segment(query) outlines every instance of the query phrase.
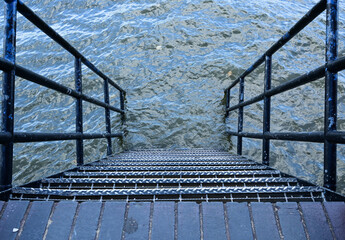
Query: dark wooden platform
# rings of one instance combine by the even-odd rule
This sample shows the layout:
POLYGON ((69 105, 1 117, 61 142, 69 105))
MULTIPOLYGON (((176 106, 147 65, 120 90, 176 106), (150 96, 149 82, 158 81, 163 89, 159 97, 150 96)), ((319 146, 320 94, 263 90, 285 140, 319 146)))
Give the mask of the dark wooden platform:
POLYGON ((195 149, 174 151, 158 150, 134 151, 119 154, 24 186, 13 188, 8 202, 0 202, 0 239, 185 239, 340 239, 345 239, 345 201, 327 202, 325 196, 325 189, 309 184, 251 160, 224 152, 209 150, 195 149))
POLYGON ((190 202, 120 202, 108 201, 104 202, 92 201, 79 202, 73 201, 62 201, 58 202, 48 201, 10 201, 5 203, 1 202, 2 207, 0 223, 0 239, 108 239, 239 239, 345 239, 345 204, 341 202, 304 202, 298 203, 292 202, 266 203, 204 202, 200 203, 190 202))

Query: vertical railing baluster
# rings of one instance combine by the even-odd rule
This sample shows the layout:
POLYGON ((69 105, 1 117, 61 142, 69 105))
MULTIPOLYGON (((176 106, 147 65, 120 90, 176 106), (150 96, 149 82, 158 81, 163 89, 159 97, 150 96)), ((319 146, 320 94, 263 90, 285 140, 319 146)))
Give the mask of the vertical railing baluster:
MULTIPOLYGON (((106 132, 109 134, 111 134, 111 127, 110 112, 109 108, 105 108, 105 114, 106 132)), ((109 86, 108 79, 105 79, 104 82, 104 102, 107 104, 109 104, 109 86)), ((111 155, 112 153, 112 141, 110 136, 108 136, 107 139, 107 155, 111 155)))
POLYGON ((125 95, 123 91, 120 91, 120 108, 121 110, 125 110, 125 101, 124 103, 125 99, 125 95))
MULTIPOLYGON (((338 78, 337 73, 332 72, 326 69, 325 78, 325 108, 324 131, 326 136, 328 132, 336 130, 337 118, 337 82, 338 78)), ((331 62, 337 59, 337 36, 338 32, 337 28, 338 14, 338 4, 337 0, 327 0, 326 27, 326 64, 331 62)), ((336 189, 336 161, 337 155, 336 153, 337 149, 336 144, 328 142, 325 138, 324 147, 324 187, 334 190, 336 189)))
MULTIPOLYGON (((0 176, 0 191, 5 190, 11 188, 12 184, 13 155, 13 145, 14 117, 14 108, 15 86, 15 70, 11 70, 13 71, 3 73, 3 84, 2 117, 2 132, 6 132, 11 134, 11 140, 6 144, 1 145, 1 153, 0 176)), ((17 6, 17 0, 6 0, 6 21, 5 25, 4 58, 10 62, 15 63, 16 49, 16 28, 17 6)))
MULTIPOLYGON (((241 133, 243 130, 243 107, 239 107, 238 114, 238 133, 241 133)), ((244 100, 244 78, 242 77, 239 82, 239 103, 242 103, 244 100)), ((238 136, 237 145, 237 153, 238 155, 242 155, 242 136, 238 136)))
MULTIPOLYGON (((124 111, 125 111, 125 93, 122 91, 120 91, 120 109, 124 111)), ((122 112, 121 114, 121 118, 122 124, 125 120, 125 112, 122 112)))
POLYGON ((225 93, 226 95, 226 110, 225 117, 228 117, 229 115, 228 109, 230 106, 230 89, 227 89, 225 93))
MULTIPOLYGON (((82 103, 82 99, 80 98, 76 98, 76 132, 81 134, 82 135, 83 133, 83 116, 82 103)), ((75 87, 77 92, 82 93, 82 76, 81 59, 79 58, 75 58, 75 87)), ((83 165, 84 161, 83 140, 82 136, 82 138, 76 140, 77 163, 78 166, 83 165)))
MULTIPOLYGON (((264 101, 263 122, 263 133, 262 156, 262 163, 269 166, 270 148, 270 140, 265 138, 265 133, 270 132, 270 124, 271 104, 271 97, 264 96, 264 101)), ((265 58, 265 73, 264 88, 264 92, 265 92, 270 89, 271 89, 271 80, 272 60, 272 56, 266 55, 265 58)))

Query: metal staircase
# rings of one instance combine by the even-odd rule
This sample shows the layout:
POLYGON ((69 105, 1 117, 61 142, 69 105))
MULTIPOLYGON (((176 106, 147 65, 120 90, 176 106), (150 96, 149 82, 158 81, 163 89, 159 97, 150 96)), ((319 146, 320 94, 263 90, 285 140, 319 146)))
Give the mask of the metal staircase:
POLYGON ((2 116, 0 179, 0 209, 0 239, 286 239, 345 239, 345 210, 344 197, 333 192, 336 188, 336 156, 337 144, 345 144, 345 131, 337 131, 337 72, 345 69, 345 56, 337 57, 337 0, 321 0, 277 42, 225 90, 226 100, 226 117, 236 110, 238 115, 237 131, 227 131, 231 135, 237 137, 237 156, 223 151, 201 149, 183 150, 151 150, 133 151, 112 155, 112 138, 123 138, 123 132, 112 133, 110 111, 121 113, 121 120, 125 119, 125 91, 98 69, 24 4, 19 0, 5 0, 6 7, 5 50, 4 58, 0 58, 0 70, 4 72, 2 116), (15 77, 19 77, 74 98, 76 105, 76 131, 63 133, 19 132, 14 131, 15 77), (75 90, 67 87, 16 64, 16 20, 17 11, 72 55, 75 60, 75 90), (271 97, 325 77, 325 127, 323 132, 270 132, 271 97), (326 9, 326 60, 324 65, 305 74, 271 89, 272 55, 326 9), (12 188, 12 170, 13 160, 15 143, 56 141, 76 140, 77 168, 21 186, 12 188), (270 140, 299 141, 324 143, 324 187, 318 187, 269 167, 270 140), (106 132, 83 133, 83 101, 104 108, 106 132), (85 94, 82 90, 82 63, 104 80, 104 102, 85 94), (244 107, 264 100, 263 128, 261 133, 243 131, 244 107), (265 62, 265 82, 262 93, 250 99, 244 99, 245 77, 265 62), (105 138, 107 142, 107 158, 85 165, 83 140, 105 138), (262 139, 262 165, 242 156, 242 138, 262 139), (119 90, 118 107, 110 105, 110 86, 119 90), (231 90, 239 83, 239 102, 234 104, 231 90))
POLYGON ((237 156, 231 155, 226 152, 199 149, 191 150, 154 150, 132 151, 112 156, 112 139, 124 137, 124 128, 119 129, 116 133, 112 131, 110 113, 115 112, 121 115, 121 123, 125 120, 126 111, 125 104, 126 91, 103 73, 61 36, 56 32, 20 0, 5 0, 6 10, 4 58, 0 58, 0 69, 3 73, 2 129, 0 133, 1 156, 0 171, 0 196, 2 200, 15 199, 35 199, 52 200, 69 199, 73 200, 118 199, 151 201, 164 200, 185 201, 189 200, 198 201, 312 201, 335 200, 336 196, 329 197, 329 193, 336 190, 337 170, 337 144, 345 144, 345 132, 336 129, 337 115, 337 73, 345 69, 345 56, 337 57, 338 13, 338 2, 331 0, 321 0, 250 67, 239 76, 225 91, 225 117, 237 112, 237 131, 226 131, 229 135, 237 137, 237 156), (76 104, 75 115, 75 132, 15 132, 15 80, 17 76, 26 80, 73 98, 76 104), (17 13, 21 14, 74 57, 75 88, 73 89, 16 64, 16 35, 17 13), (324 131, 302 132, 270 132, 271 98, 272 97, 321 78, 325 78, 324 131), (271 86, 273 55, 325 10, 326 12, 326 55, 325 64, 300 76, 274 87, 271 86), (12 189, 13 157, 19 152, 14 152, 14 144, 32 142, 62 141, 75 139, 76 168, 42 180, 12 189), (327 190, 291 177, 269 167, 270 153, 270 142, 276 140, 324 143, 324 186, 327 190), (106 132, 85 133, 83 129, 84 124, 82 107, 85 102, 104 108, 106 132), (260 101, 264 102, 262 132, 247 132, 243 130, 244 108, 260 101), (82 64, 103 80, 103 88, 104 102, 83 93, 82 85, 83 79, 82 64), (107 141, 107 159, 84 165, 84 141, 90 139, 103 139, 107 141), (249 99, 245 99, 245 85, 251 84, 244 79, 262 64, 266 64, 263 92, 249 99), (262 165, 241 156, 243 138, 262 139, 262 165), (115 89, 118 95, 117 107, 109 103, 115 89), (238 88, 238 103, 234 103, 233 95, 236 85, 238 88))
POLYGON ((116 200, 139 201, 244 201, 268 201, 272 202, 283 201, 324 201, 324 188, 303 184, 297 179, 284 175, 279 171, 241 156, 234 155, 221 151, 198 149, 193 150, 150 150, 125 152, 63 173, 57 176, 46 178, 34 183, 12 189, 11 199, 32 200, 63 200, 116 200))

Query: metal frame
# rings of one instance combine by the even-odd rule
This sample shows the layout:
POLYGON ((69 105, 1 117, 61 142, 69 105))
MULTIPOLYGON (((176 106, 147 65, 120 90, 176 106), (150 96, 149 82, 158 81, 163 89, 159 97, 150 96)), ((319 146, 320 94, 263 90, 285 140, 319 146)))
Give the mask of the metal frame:
POLYGON ((125 108, 125 91, 97 68, 79 52, 41 19, 30 9, 19 0, 5 0, 6 12, 4 58, 0 58, 0 68, 3 72, 2 128, 0 135, 1 152, 0 175, 0 192, 11 188, 12 182, 13 148, 14 143, 25 142, 57 141, 64 140, 76 140, 77 165, 81 166, 84 162, 83 139, 107 138, 107 155, 112 155, 112 143, 111 138, 118 137, 122 137, 123 133, 111 133, 110 111, 121 113, 124 120, 125 108), (15 75, 27 80, 69 96, 76 98, 76 133, 46 133, 24 132, 14 132, 14 107, 15 85, 15 75), (16 54, 16 26, 17 12, 20 13, 53 40, 75 57, 75 90, 65 86, 29 70, 17 65, 15 60, 16 54), (105 112, 106 133, 83 133, 83 111, 82 106, 83 100, 104 108, 105 112), (98 100, 82 93, 82 73, 81 69, 82 63, 104 80, 104 102, 98 100), (110 105, 109 98, 109 84, 120 92, 120 109, 110 105))
POLYGON ((230 111, 238 109, 238 132, 230 131, 227 133, 238 137, 237 146, 237 153, 242 154, 242 137, 262 139, 262 160, 263 164, 269 165, 270 139, 281 140, 300 141, 324 143, 324 187, 332 190, 336 190, 336 144, 340 143, 345 144, 345 132, 336 130, 337 114, 337 72, 345 69, 345 57, 337 58, 338 10, 338 4, 337 0, 321 0, 305 15, 283 36, 270 48, 250 67, 227 88, 225 89, 226 101, 226 118, 230 111), (276 133, 270 132, 271 97, 278 94, 316 80, 325 77, 325 97, 324 132, 282 132, 276 133), (326 54, 325 65, 315 69, 305 74, 271 89, 271 81, 272 59, 273 54, 283 46, 298 33, 324 11, 326 9, 326 54), (265 71, 264 92, 246 101, 240 97, 238 104, 233 106, 230 105, 230 90, 239 83, 241 88, 239 88, 240 96, 244 96, 244 80, 246 76, 252 72, 265 62, 265 71), (262 133, 257 133, 243 132, 243 107, 244 107, 263 100, 264 100, 263 123, 263 129, 262 133))

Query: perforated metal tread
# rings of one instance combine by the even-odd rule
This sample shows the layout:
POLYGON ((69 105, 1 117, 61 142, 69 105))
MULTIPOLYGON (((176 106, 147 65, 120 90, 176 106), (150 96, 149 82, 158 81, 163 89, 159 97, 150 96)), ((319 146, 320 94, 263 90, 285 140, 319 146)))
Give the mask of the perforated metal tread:
POLYGON ((303 193, 322 192, 322 189, 319 187, 315 187, 309 186, 307 187, 300 186, 296 187, 216 187, 212 188, 208 187, 186 188, 162 188, 158 189, 154 188, 153 189, 147 188, 126 189, 106 190, 97 190, 93 189, 87 190, 73 190, 63 189, 59 190, 55 189, 48 189, 26 188, 24 187, 17 189, 17 193, 37 195, 45 195, 68 196, 102 196, 135 195, 171 195, 194 194, 231 194, 238 193, 236 194, 257 193, 303 193))
POLYGON ((140 177, 152 176, 155 177, 160 176, 164 177, 171 176, 179 177, 188 176, 202 177, 209 176, 254 176, 262 175, 269 176, 274 175, 278 175, 281 173, 277 170, 246 170, 240 169, 237 171, 176 171, 119 171, 115 172, 109 171, 104 171, 92 172, 84 171, 80 172, 76 171, 70 172, 65 172, 63 176, 70 177, 102 177, 102 176, 107 178, 110 177, 129 177, 133 176, 140 177))
POLYGON ((150 167, 146 166, 89 166, 79 167, 79 171, 82 172, 90 172, 101 171, 99 172, 108 171, 117 171, 115 172, 122 171, 180 171, 178 172, 185 171, 213 171, 246 170, 258 170, 265 169, 268 167, 264 166, 252 165, 254 166, 154 166, 150 167))
POLYGON ((229 160, 223 161, 195 161, 189 162, 191 161, 185 161, 181 162, 180 160, 172 161, 159 161, 161 162, 155 161, 156 162, 148 161, 143 162, 141 161, 130 161, 124 162, 126 161, 120 161, 102 160, 102 161, 91 163, 90 166, 117 166, 121 167, 136 166, 193 166, 198 165, 203 166, 201 165, 210 166, 232 166, 249 165, 253 165, 257 164, 253 161, 227 161, 229 160))
POLYGON ((65 184, 82 183, 87 184, 98 183, 102 184, 113 183, 118 183, 122 184, 126 183, 128 184, 132 183, 133 184, 137 183, 138 184, 155 184, 174 183, 179 184, 177 183, 184 184, 182 183, 189 184, 194 183, 198 184, 209 183, 274 183, 272 182, 279 183, 297 183, 297 179, 293 178, 260 178, 255 178, 48 178, 41 180, 42 183, 59 184, 65 184))
POLYGON ((283 176, 279 171, 240 156, 232 155, 223 151, 196 149, 190 150, 154 150, 132 151, 123 153, 62 173, 59 178, 53 177, 44 179, 38 182, 21 187, 13 188, 11 199, 32 200, 59 200, 63 199, 78 200, 117 200, 138 201, 220 201, 268 201, 272 202, 281 201, 324 201, 323 188, 312 186, 302 186, 296 178, 283 176))

